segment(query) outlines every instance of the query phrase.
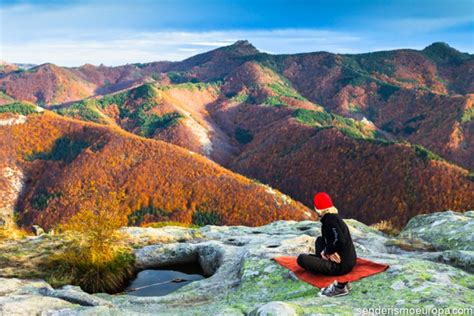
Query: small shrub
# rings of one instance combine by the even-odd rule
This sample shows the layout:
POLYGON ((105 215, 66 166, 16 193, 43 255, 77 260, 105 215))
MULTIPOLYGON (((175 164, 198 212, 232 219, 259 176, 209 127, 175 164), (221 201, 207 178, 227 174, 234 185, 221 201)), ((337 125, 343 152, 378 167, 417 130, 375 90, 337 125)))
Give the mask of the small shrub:
POLYGON ((81 253, 77 253, 72 251, 67 251, 58 255, 53 255, 50 260, 49 265, 55 268, 47 279, 53 286, 60 286, 66 284, 72 284, 79 285, 85 292, 92 293, 104 292, 112 294, 120 292, 128 280, 134 276, 134 256, 130 251, 120 250, 112 258, 100 263, 91 262, 88 257, 83 257, 81 253))
POLYGON ((67 244, 64 251, 51 256, 48 266, 51 271, 50 279, 58 283, 67 283, 80 286, 85 291, 91 293, 100 292, 115 293, 121 290, 122 288, 133 275, 134 271, 133 266, 134 258, 129 249, 122 244, 122 237, 118 229, 127 224, 127 211, 120 206, 125 197, 124 193, 111 192, 107 197, 100 198, 95 183, 90 183, 90 189, 81 196, 81 209, 66 223, 59 226, 60 231, 64 232, 65 239, 67 244))
POLYGON ((192 224, 199 226, 214 225, 219 225, 221 221, 220 218, 219 214, 215 212, 206 212, 198 210, 197 210, 193 213, 192 218, 192 224))

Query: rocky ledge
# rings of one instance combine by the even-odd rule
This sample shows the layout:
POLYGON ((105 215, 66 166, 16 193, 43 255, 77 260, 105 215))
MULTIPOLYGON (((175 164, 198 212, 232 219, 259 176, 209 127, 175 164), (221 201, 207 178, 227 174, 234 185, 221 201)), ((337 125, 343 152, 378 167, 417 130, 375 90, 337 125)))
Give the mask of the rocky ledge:
MULTIPOLYGON (((137 270, 183 263, 199 263, 208 278, 188 284, 177 291, 162 297, 137 297, 126 295, 88 294, 73 286, 54 289, 44 281, 9 278, 0 278, 0 314, 14 314, 95 315, 165 314, 174 315, 241 315, 354 314, 360 308, 394 307, 401 308, 433 307, 442 308, 470 308, 474 303, 474 278, 473 272, 474 236, 474 211, 459 213, 449 211, 414 217, 398 237, 390 237, 355 220, 345 220, 350 228, 359 256, 391 265, 386 272, 354 282, 351 295, 338 298, 317 297, 318 290, 304 282, 291 279, 286 270, 270 259, 282 255, 293 255, 314 251, 314 238, 320 234, 320 223, 306 221, 302 222, 280 221, 259 227, 230 226, 226 227, 208 226, 198 229, 191 229, 175 227, 154 228, 123 228, 128 238, 135 248, 137 270)), ((28 241, 37 244, 47 240, 47 236, 39 236, 28 241)), ((1 267, 0 275, 5 275, 6 267, 1 267)))

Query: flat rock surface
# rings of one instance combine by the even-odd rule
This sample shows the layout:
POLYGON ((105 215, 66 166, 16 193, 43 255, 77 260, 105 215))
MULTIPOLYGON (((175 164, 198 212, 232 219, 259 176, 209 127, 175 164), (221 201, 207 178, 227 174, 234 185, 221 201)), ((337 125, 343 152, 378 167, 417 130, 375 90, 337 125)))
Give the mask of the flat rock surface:
MULTIPOLYGON (((353 290, 350 295, 337 298, 318 297, 319 290, 304 282, 291 279, 287 270, 273 261, 272 257, 314 252, 314 240, 320 233, 320 222, 309 222, 279 221, 261 227, 227 226, 208 226, 198 229, 169 227, 161 228, 123 228, 130 242, 135 245, 136 264, 138 269, 158 268, 165 265, 199 262, 208 278, 188 284, 177 291, 161 297, 138 297, 126 295, 88 294, 75 287, 54 290, 45 281, 22 280, 13 278, 0 280, 0 313, 16 309, 33 313, 54 311, 55 315, 127 315, 135 313, 169 315, 265 315, 344 314, 351 315, 361 308, 391 307, 398 308, 471 308, 474 304, 474 277, 472 273, 472 242, 474 234, 474 218, 471 211, 464 215, 453 211, 420 216, 413 218, 398 238, 389 237, 372 228, 354 220, 347 220, 359 256, 390 265, 388 271, 352 283, 353 290), (410 243, 410 240, 421 240, 426 244, 433 245, 436 251, 426 251, 421 248, 414 251, 408 251, 396 245, 410 243)), ((39 238, 45 242, 49 238, 39 238)))
POLYGON ((448 211, 416 216, 411 219, 401 233, 399 237, 409 239, 414 238, 418 238, 433 245, 436 249, 443 250, 454 250, 452 249, 474 251, 474 211, 462 213, 448 211))

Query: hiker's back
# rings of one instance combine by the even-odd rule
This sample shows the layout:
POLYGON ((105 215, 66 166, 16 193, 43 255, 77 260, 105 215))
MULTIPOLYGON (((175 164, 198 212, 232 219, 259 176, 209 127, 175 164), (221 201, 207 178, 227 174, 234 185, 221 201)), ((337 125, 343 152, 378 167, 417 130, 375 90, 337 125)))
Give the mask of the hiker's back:
POLYGON ((323 237, 338 231, 340 232, 341 236, 337 236, 338 240, 334 242, 336 246, 336 250, 341 258, 341 262, 342 270, 346 271, 350 271, 354 266, 357 258, 355 249, 350 233, 348 226, 346 224, 338 214, 326 214, 321 221, 322 225, 322 233, 323 237))

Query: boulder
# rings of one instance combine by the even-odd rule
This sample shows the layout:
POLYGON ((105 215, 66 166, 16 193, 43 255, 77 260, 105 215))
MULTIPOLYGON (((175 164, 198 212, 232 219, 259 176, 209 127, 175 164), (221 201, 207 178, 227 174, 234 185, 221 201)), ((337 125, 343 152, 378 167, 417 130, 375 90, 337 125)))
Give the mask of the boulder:
POLYGON ((66 310, 74 307, 74 305, 61 299, 56 298, 46 297, 41 294, 42 291, 53 291, 52 287, 44 281, 40 280, 25 280, 14 278, 0 278, 0 315, 32 315, 52 313, 61 310, 66 310))
POLYGON ((67 314, 74 306, 74 305, 60 299, 35 295, 22 295, 16 296, 6 296, 0 297, 0 315, 45 315, 50 314, 61 315, 62 313, 67 314))
POLYGON ((42 280, 26 280, 15 278, 0 278, 0 296, 19 294, 22 294, 34 292, 44 288, 49 289, 53 288, 46 282, 42 280))
POLYGON ((470 272, 474 272, 474 251, 452 250, 446 251, 426 254, 426 259, 431 259, 435 261, 440 262, 454 266, 470 272))
POLYGON ((196 229, 190 229, 182 227, 168 226, 158 229, 149 227, 145 228, 141 227, 125 227, 120 230, 124 234, 125 238, 129 244, 141 246, 145 245, 161 243, 186 242, 200 237, 200 232, 196 229))
POLYGON ((420 239, 431 244, 436 250, 463 250, 474 251, 474 211, 461 213, 449 211, 416 216, 411 219, 399 235, 399 239, 420 239))
POLYGON ((40 289, 40 294, 50 297, 58 298, 71 303, 80 305, 85 306, 113 306, 110 302, 101 298, 84 292, 80 287, 76 286, 72 286, 68 285, 70 286, 65 286, 60 289, 56 290, 46 287, 40 289))

